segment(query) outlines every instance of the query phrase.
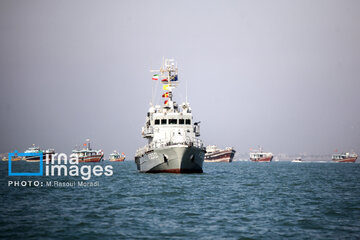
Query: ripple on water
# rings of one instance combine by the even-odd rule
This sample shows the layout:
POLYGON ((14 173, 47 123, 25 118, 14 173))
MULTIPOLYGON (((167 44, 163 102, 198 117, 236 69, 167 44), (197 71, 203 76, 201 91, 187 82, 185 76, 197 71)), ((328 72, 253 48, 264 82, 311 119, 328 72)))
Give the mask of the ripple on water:
MULTIPOLYGON (((7 239, 13 238, 24 239, 131 239, 135 238, 162 239, 172 238, 187 239, 212 239, 216 238, 237 239, 308 239, 315 238, 327 239, 342 238, 357 239, 360 235, 360 191, 358 180, 360 164, 344 164, 316 163, 296 164, 277 162, 266 164, 249 162, 219 163, 204 163, 205 174, 138 174, 134 162, 114 163, 114 175, 110 177, 99 177, 100 186, 92 188, 7 188, 7 165, 1 162, 1 198, 3 203, 0 209, 0 237, 7 239)), ((74 178, 62 177, 59 181, 74 181, 74 178)))

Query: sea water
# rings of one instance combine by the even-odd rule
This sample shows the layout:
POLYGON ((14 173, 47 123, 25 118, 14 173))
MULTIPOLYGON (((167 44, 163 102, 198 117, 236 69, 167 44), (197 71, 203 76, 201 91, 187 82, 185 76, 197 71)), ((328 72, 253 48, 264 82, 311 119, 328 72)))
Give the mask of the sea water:
MULTIPOLYGON (((92 177, 90 182, 96 186, 78 186, 78 182, 84 182, 78 177, 9 177, 7 162, 0 162, 1 178, 0 237, 6 239, 187 239, 360 239, 360 163, 306 163, 274 162, 268 163, 246 162, 220 163, 204 163, 204 174, 150 174, 138 173, 134 161, 123 162, 103 162, 99 164, 113 166, 113 176, 92 177), (26 181, 75 183, 68 186, 9 186, 9 181, 26 181)), ((14 162, 14 169, 29 168, 37 163, 14 162)))

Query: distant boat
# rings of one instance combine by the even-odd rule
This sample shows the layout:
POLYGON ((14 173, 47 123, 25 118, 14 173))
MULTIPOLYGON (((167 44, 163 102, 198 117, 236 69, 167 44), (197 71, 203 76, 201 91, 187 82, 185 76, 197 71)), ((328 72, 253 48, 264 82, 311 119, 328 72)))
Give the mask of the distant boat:
MULTIPOLYGON (((33 143, 33 146, 28 148, 28 149, 24 151, 24 153, 28 153, 32 154, 33 153, 37 153, 42 154, 43 158, 42 161, 46 161, 47 158, 51 159, 52 155, 56 154, 54 149, 40 150, 40 147, 36 146, 33 143)), ((28 162, 38 162, 40 161, 40 157, 38 156, 25 156, 24 160, 28 162)))
POLYGON ((119 162, 123 162, 124 161, 126 156, 125 155, 124 153, 120 154, 115 150, 114 151, 114 152, 109 155, 109 161, 119 162))
MULTIPOLYGON (((14 161, 18 161, 23 159, 17 156, 13 156, 11 159, 12 163, 14 161)), ((2 161, 8 161, 8 157, 4 157, 3 156, 2 161)))
POLYGON ((300 157, 298 157, 293 160, 290 162, 302 162, 302 158, 300 157))
POLYGON ((222 149, 217 148, 217 146, 213 145, 211 145, 206 147, 206 152, 204 160, 206 162, 232 162, 233 159, 236 151, 233 148, 229 147, 222 149))
POLYGON ((75 149, 73 150, 72 151, 72 156, 76 156, 79 158, 79 162, 101 162, 99 161, 103 160, 104 152, 103 154, 102 150, 92 150, 90 146, 90 141, 91 140, 87 139, 87 143, 84 143, 84 148, 80 150, 75 149))
POLYGON ((263 152, 261 146, 257 152, 251 152, 250 155, 250 160, 256 162, 271 162, 273 158, 273 154, 270 152, 263 152))
POLYGON ((333 154, 332 157, 332 161, 337 162, 349 162, 354 163, 356 160, 358 156, 357 154, 353 153, 352 154, 348 153, 342 153, 340 154, 333 154))

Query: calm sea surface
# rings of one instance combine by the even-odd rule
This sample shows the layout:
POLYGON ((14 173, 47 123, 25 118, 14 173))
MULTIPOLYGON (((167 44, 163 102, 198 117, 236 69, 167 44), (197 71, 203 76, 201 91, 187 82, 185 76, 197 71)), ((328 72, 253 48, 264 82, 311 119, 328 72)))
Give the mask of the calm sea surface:
MULTIPOLYGON (((17 180, 60 181, 64 182, 79 181, 81 177, 8 177, 7 162, 0 162, 1 179, 0 238, 8 239, 175 239, 360 239, 360 164, 334 163, 290 163, 280 162, 264 163, 246 162, 220 163, 204 163, 204 173, 184 175, 176 174, 142 174, 137 172, 134 161, 111 163, 102 161, 101 165, 111 164, 114 168, 113 176, 92 177, 91 181, 98 181, 100 187, 18 187, 8 186, 8 180, 17 180)), ((14 168, 27 170, 37 163, 14 162, 14 168)))

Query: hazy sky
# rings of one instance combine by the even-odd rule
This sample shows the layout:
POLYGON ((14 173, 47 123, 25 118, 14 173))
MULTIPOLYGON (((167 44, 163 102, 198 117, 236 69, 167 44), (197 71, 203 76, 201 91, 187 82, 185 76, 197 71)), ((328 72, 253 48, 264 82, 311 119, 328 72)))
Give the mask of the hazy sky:
POLYGON ((1 138, 0 153, 16 149, 23 151, 33 143, 45 148, 54 148, 58 152, 70 152, 76 144, 81 144, 90 137, 94 147, 105 150, 106 156, 115 149, 126 153, 131 160, 136 150, 147 142, 140 136, 151 97, 152 75, 148 70, 160 67, 163 56, 176 59, 179 66, 180 87, 174 91, 175 99, 180 103, 185 100, 185 82, 188 86, 188 99, 192 107, 195 121, 201 121, 201 139, 207 144, 215 144, 221 147, 232 146, 241 153, 260 145, 266 150, 276 153, 331 153, 335 150, 360 152, 360 1, 313 1, 129 1, 6 1, 0 0, 0 107, 1 117, 0 134, 1 138))

